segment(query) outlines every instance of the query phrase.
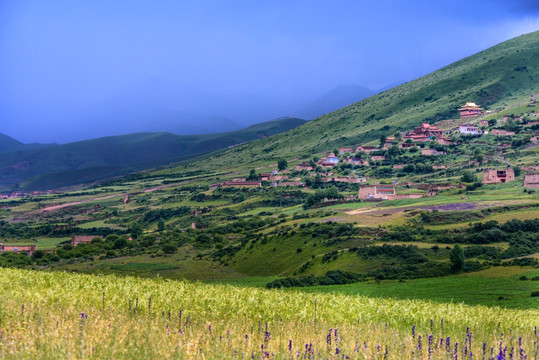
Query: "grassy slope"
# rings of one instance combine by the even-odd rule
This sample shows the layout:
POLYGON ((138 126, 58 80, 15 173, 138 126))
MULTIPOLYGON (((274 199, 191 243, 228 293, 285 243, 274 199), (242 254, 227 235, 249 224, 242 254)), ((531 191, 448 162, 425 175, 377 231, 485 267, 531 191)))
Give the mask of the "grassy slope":
POLYGON ((168 133, 141 133, 101 138, 61 145, 34 151, 19 151, 0 155, 0 173, 3 178, 3 183, 15 182, 33 177, 40 176, 24 183, 19 188, 35 190, 63 186, 85 182, 131 171, 139 170, 153 165, 191 157, 275 134, 303 124, 304 120, 293 118, 285 119, 257 124, 241 130, 232 132, 206 135, 176 135, 168 133), (28 164, 17 170, 11 166, 23 163, 28 164))
POLYGON ((267 163, 281 157, 301 157, 310 158, 316 152, 332 150, 335 146, 355 145, 379 138, 381 134, 390 135, 398 131, 407 130, 423 122, 430 122, 451 118, 458 118, 457 109, 465 103, 473 101, 490 110, 494 110, 523 101, 527 101, 532 92, 538 93, 539 74, 539 32, 533 32, 510 40, 454 63, 427 75, 313 120, 299 127, 278 135, 239 147, 205 160, 203 164, 194 161, 190 166, 212 168, 235 165, 267 163))

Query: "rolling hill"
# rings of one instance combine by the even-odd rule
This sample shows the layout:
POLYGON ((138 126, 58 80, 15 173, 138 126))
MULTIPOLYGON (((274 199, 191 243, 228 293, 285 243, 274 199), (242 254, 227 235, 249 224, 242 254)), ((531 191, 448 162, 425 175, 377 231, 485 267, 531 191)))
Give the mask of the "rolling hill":
POLYGON ((232 164, 260 164, 269 162, 281 157, 309 157, 318 152, 331 150, 335 146, 355 145, 380 138, 381 135, 391 135, 398 131, 407 130, 424 122, 432 123, 444 119, 458 118, 457 109, 467 102, 476 102, 487 110, 494 111, 529 99, 531 93, 537 93, 539 86, 539 32, 533 32, 504 42, 471 56, 451 64, 436 71, 313 120, 304 125, 264 140, 241 146, 213 157, 203 163, 193 163, 189 166, 199 168, 203 166, 214 168, 232 164))
MULTIPOLYGON (((241 130, 232 132, 200 135, 176 135, 169 133, 139 133, 120 136, 114 136, 48 147, 43 149, 26 151, 14 151, 0 154, 0 186, 6 188, 18 184, 16 188, 22 190, 41 190, 93 181, 174 161, 183 160, 202 154, 273 135, 303 124, 305 120, 294 118, 283 119, 256 124, 241 130)), ((14 147, 16 139, 6 144, 14 147)))

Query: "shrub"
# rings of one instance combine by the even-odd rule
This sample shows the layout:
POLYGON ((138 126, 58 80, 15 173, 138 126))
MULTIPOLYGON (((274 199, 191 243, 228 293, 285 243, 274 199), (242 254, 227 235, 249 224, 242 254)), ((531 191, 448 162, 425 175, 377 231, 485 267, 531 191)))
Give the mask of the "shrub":
POLYGON ((178 247, 173 244, 167 243, 169 244, 165 244, 162 248, 162 251, 166 254, 172 254, 176 252, 178 247))

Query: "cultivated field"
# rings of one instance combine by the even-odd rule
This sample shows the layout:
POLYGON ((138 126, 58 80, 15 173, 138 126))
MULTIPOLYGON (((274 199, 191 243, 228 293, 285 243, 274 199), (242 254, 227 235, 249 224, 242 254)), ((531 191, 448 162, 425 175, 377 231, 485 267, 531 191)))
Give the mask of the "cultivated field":
POLYGON ((268 358, 285 359, 299 358, 324 359, 350 358, 373 359, 458 359, 470 358, 537 359, 539 352, 536 328, 539 322, 539 310, 509 310, 497 307, 469 306, 461 304, 439 304, 414 300, 373 299, 359 296, 276 291, 220 285, 108 276, 77 275, 57 272, 49 273, 10 269, 1 269, 0 285, 2 296, 0 351, 2 358, 56 359, 60 358, 87 359, 113 358, 120 359, 268 358))

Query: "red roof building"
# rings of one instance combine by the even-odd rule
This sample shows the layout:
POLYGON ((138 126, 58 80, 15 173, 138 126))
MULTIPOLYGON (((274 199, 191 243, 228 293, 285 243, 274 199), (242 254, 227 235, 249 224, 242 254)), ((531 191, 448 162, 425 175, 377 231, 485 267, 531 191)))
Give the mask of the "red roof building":
POLYGON ((437 127, 431 125, 427 123, 423 123, 418 127, 404 136, 404 140, 409 138, 415 141, 424 141, 431 137, 440 137, 443 135, 443 131, 437 127))

